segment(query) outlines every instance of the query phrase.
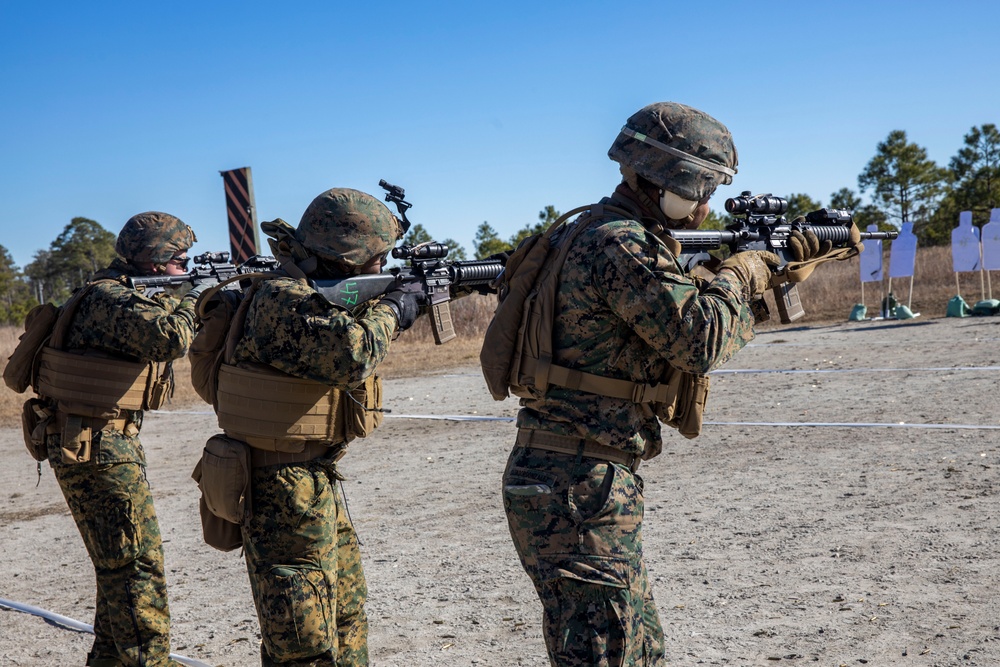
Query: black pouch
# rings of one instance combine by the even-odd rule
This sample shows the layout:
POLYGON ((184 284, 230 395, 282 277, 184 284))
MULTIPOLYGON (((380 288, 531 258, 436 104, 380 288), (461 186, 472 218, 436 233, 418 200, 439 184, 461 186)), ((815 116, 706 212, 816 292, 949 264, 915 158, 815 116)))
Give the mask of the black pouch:
POLYGON ((21 417, 24 440, 27 450, 34 460, 40 462, 47 459, 47 449, 46 440, 47 428, 51 421, 53 416, 51 411, 42 400, 33 397, 23 404, 21 417))

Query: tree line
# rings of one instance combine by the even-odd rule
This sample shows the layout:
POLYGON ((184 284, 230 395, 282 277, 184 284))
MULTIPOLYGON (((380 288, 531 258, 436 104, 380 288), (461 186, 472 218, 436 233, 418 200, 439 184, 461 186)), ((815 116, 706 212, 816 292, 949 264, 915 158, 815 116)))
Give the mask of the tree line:
MULTIPOLYGON (((905 131, 895 130, 877 145, 875 154, 857 177, 857 192, 845 186, 830 195, 827 207, 853 209, 855 221, 862 230, 873 224, 884 230, 898 229, 909 221, 920 246, 947 245, 961 211, 972 211, 974 224, 979 228, 989 221, 991 210, 1000 206, 1000 132, 994 123, 973 127, 963 138, 963 145, 944 168, 928 158, 926 149, 910 141, 905 131), (867 195, 871 203, 862 203, 862 196, 867 195)), ((7 249, 0 245, 0 324, 20 324, 31 308, 41 302, 62 302, 95 272, 108 265, 114 256, 115 235, 93 220, 75 216, 48 248, 35 253, 33 261, 20 270, 7 249)), ((561 214, 550 204, 539 212, 537 222, 527 224, 505 239, 486 221, 479 225, 474 238, 473 255, 478 259, 514 249, 527 236, 546 230, 561 214)), ((823 207, 821 201, 803 193, 788 193, 789 219, 823 207)), ((416 223, 402 241, 412 244, 435 240, 429 230, 416 223)), ((467 260, 466 250, 451 238, 440 241, 450 248, 449 259, 467 260)), ((732 220, 713 211, 702 227, 721 229, 732 220)))
POLYGON ((37 251, 32 262, 21 269, 15 265, 12 257, 6 247, 0 246, 0 324, 20 324, 35 305, 48 302, 63 302, 94 273, 108 265, 115 256, 114 248, 116 235, 108 231, 95 221, 84 217, 74 217, 47 249, 37 251))

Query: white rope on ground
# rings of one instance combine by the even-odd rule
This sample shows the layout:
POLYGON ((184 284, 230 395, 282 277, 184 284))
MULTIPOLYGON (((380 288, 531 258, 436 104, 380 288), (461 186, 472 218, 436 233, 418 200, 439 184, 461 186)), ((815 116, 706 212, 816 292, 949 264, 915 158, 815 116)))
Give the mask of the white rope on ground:
POLYGON ((1000 425, 951 424, 933 423, 907 423, 903 422, 891 423, 848 423, 826 422, 743 422, 739 421, 729 422, 703 421, 703 425, 724 426, 738 426, 761 427, 765 426, 778 427, 816 427, 839 428, 899 428, 932 429, 975 430, 1000 430, 1000 425))
MULTIPOLYGON (((846 423, 832 422, 753 422, 735 421, 731 422, 703 421, 703 425, 726 426, 761 426, 784 427, 817 427, 840 428, 899 428, 932 429, 987 430, 1000 430, 1000 425, 957 424, 943 423, 916 423, 894 422, 883 423, 871 422, 846 423)), ((465 422, 481 421, 514 422, 516 417, 481 416, 477 415, 437 415, 403 414, 386 413, 385 417, 389 419, 401 419, 434 420, 465 422)), ((170 411, 177 414, 215 414, 210 412, 182 411, 170 411)))
MULTIPOLYGON (((849 423, 831 422, 753 422, 735 421, 731 422, 709 421, 704 421, 703 425, 724 426, 740 426, 805 427, 854 428, 895 428, 938 429, 983 430, 1000 430, 1000 425, 952 424, 891 422, 886 423, 868 422, 849 423)), ((474 415, 418 415, 387 414, 386 417, 392 419, 415 419, 457 421, 463 422, 472 421, 500 421, 511 422, 515 421, 515 417, 486 417, 474 415)))
POLYGON ((490 421, 511 422, 515 421, 516 417, 479 416, 481 415, 407 415, 391 413, 387 413, 384 417, 392 419, 423 419, 436 420, 459 421, 490 421))
MULTIPOLYGON (((54 624, 77 632, 94 634, 92 625, 31 605, 0 598, 0 607, 33 615, 44 619, 54 624)), ((206 663, 174 653, 170 653, 169 657, 182 664, 192 667, 213 667, 206 663)))
POLYGON ((819 373, 824 374, 871 373, 909 372, 959 372, 982 371, 1000 371, 1000 366, 974 366, 972 367, 924 367, 902 368, 861 368, 839 369, 719 369, 712 371, 710 375, 762 374, 800 374, 819 373))

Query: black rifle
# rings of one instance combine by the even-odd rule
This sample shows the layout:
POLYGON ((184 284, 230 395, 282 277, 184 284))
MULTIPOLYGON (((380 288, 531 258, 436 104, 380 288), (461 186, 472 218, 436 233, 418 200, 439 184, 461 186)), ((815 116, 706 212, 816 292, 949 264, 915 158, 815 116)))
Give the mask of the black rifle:
POLYGON ((495 292, 491 284, 504 268, 500 259, 461 261, 446 261, 449 247, 439 243, 429 242, 413 246, 405 245, 392 249, 393 258, 408 260, 409 266, 391 268, 379 274, 364 274, 344 278, 313 280, 309 284, 334 305, 347 310, 390 291, 399 290, 420 295, 420 303, 429 307, 435 343, 442 344, 456 337, 450 311, 449 301, 456 296, 475 291, 483 294, 495 292))
MULTIPOLYGON (((788 200, 770 195, 752 195, 746 190, 738 197, 727 199, 724 206, 736 221, 722 230, 670 230, 666 232, 681 244, 682 252, 679 259, 687 272, 699 265, 711 266, 719 261, 707 252, 727 246, 732 254, 743 251, 756 250, 772 252, 780 257, 783 263, 777 270, 783 271, 787 263, 794 260, 788 249, 788 242, 792 231, 812 231, 821 242, 830 241, 835 249, 848 245, 853 218, 851 210, 823 208, 806 214, 805 221, 787 221, 783 215, 788 209, 788 200)), ((805 315, 796 284, 786 283, 773 289, 775 299, 781 322, 787 324, 805 315)), ((860 232, 862 240, 896 239, 899 232, 860 232)), ((764 314, 768 310, 761 299, 764 314)))
MULTIPOLYGON (((175 276, 163 275, 128 277, 129 286, 148 296, 164 291, 168 287, 181 285, 186 283, 198 284, 207 280, 220 282, 238 275, 278 270, 279 265, 273 258, 259 255, 252 257, 242 264, 234 265, 230 260, 230 252, 206 252, 193 257, 194 266, 188 273, 175 276)), ((230 289, 239 289, 239 284, 234 284, 230 289)))

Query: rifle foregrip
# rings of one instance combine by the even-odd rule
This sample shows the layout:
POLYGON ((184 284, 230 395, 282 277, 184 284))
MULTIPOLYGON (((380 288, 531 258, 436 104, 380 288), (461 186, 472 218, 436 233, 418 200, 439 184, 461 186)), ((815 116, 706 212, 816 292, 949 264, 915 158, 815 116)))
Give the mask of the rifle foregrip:
POLYGON ((430 314, 435 344, 440 345, 447 342, 456 337, 450 310, 450 302, 444 301, 430 306, 430 314))

